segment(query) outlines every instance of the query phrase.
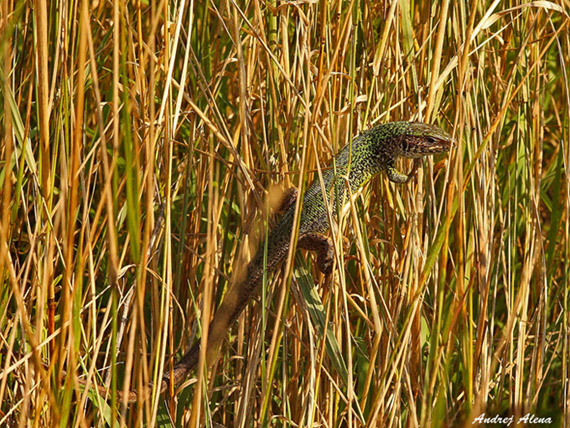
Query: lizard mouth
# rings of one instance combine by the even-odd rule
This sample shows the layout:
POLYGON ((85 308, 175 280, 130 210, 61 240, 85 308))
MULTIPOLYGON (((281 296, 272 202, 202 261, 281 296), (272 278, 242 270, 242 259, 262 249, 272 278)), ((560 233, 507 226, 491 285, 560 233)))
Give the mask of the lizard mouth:
POLYGON ((413 159, 428 155, 432 155, 447 152, 455 145, 455 141, 451 136, 443 135, 439 137, 429 136, 430 137, 413 136, 408 136, 403 144, 402 157, 413 158, 413 159))

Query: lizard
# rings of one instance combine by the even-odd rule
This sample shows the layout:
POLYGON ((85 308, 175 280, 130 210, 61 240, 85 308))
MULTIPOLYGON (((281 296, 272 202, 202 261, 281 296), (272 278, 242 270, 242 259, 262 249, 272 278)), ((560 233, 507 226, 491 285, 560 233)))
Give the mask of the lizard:
MULTIPOLYGON (((333 212, 345 202, 349 193, 357 191, 375 176, 383 171, 391 182, 403 184, 409 181, 417 166, 417 160, 421 157, 449 151, 454 141, 451 136, 436 126, 423 123, 402 121, 378 125, 359 134, 334 157, 333 167, 322 171, 322 183, 317 177, 307 189, 303 197, 297 240, 297 247, 317 252, 317 267, 325 274, 329 274, 333 266, 333 249, 331 239, 325 234, 329 229, 328 209, 333 212), (399 172, 395 165, 397 158, 410 158, 415 160, 414 167, 409 175, 399 172)), ((246 268, 244 277, 232 285, 224 297, 209 326, 206 351, 206 367, 212 366, 225 335, 254 296, 263 281, 264 270, 268 274, 273 272, 287 259, 295 217, 294 194, 276 226, 269 233, 267 238, 267 255, 265 255, 265 242, 260 246, 246 268)), ((200 340, 174 365, 172 370, 165 373, 161 381, 160 392, 167 390, 170 384, 174 386, 182 382, 197 365, 200 354, 200 340)), ((131 390, 126 398, 129 403, 140 400, 152 389, 151 384, 143 394, 131 390)), ((123 399, 120 393, 118 399, 123 399)))

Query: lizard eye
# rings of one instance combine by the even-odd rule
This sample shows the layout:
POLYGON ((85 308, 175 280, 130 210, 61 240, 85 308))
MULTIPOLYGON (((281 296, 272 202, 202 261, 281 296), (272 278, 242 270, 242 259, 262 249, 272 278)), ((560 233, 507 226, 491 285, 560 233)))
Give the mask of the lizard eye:
POLYGON ((434 137, 430 136, 429 135, 426 139, 428 143, 432 144, 436 144, 437 142, 437 141, 434 137))

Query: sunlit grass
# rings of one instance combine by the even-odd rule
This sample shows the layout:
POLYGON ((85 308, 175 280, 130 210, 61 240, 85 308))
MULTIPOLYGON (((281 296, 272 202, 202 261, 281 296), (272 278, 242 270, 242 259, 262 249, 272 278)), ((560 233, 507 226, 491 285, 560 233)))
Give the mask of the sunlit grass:
MULTIPOLYGON (((555 426, 570 425, 569 177, 568 130, 570 114, 568 3, 557 1, 329 2, 60 2, 4 0, 0 10, 0 426, 112 426, 222 424, 226 426, 465 426, 482 414, 521 417, 528 413, 552 418, 555 426), (301 251, 276 274, 268 276, 256 302, 250 305, 230 332, 214 369, 170 393, 127 404, 120 395, 157 381, 195 341, 232 280, 239 277, 271 221, 272 184, 302 189, 360 129, 394 120, 419 120, 437 124, 455 136, 458 145, 448 154, 427 159, 413 182, 399 187, 380 177, 370 183, 334 232, 337 268, 329 278, 318 273, 313 256, 301 251)), ((409 171, 411 163, 401 161, 398 168, 409 171)))

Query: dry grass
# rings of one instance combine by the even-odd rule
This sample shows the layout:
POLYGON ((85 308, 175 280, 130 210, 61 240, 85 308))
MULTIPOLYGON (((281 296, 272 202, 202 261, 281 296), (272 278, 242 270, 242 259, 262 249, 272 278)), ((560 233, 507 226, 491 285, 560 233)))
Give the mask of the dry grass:
POLYGON ((1 0, 0 11, 0 426, 112 426, 222 424, 226 426, 467 426, 480 414, 520 417, 529 412, 554 419, 550 426, 570 426, 570 225, 569 134, 570 112, 568 0, 400 2, 342 1, 94 2, 1 0), (369 185, 335 233, 337 267, 331 279, 316 273, 313 257, 303 253, 265 283, 259 300, 247 309, 229 335, 215 370, 167 401, 157 394, 133 406, 120 401, 116 394, 157 380, 190 345, 233 277, 238 276, 267 223, 268 190, 273 183, 302 188, 356 132, 373 124, 409 119, 436 123, 454 134, 460 143, 450 154, 426 161, 415 182, 397 187, 381 176, 369 185), (108 398, 77 380, 109 388, 108 398))

